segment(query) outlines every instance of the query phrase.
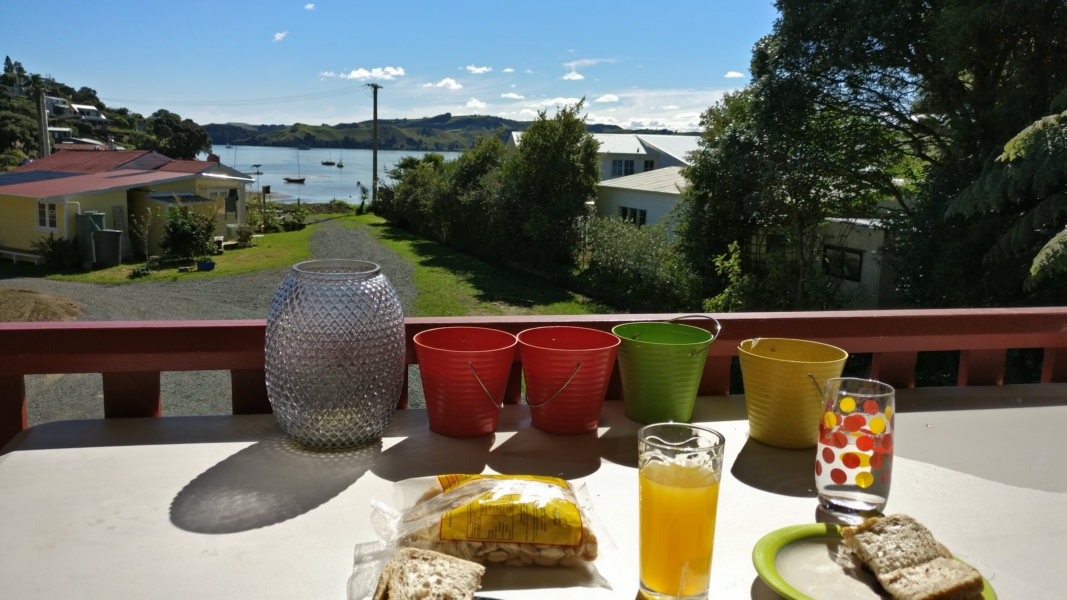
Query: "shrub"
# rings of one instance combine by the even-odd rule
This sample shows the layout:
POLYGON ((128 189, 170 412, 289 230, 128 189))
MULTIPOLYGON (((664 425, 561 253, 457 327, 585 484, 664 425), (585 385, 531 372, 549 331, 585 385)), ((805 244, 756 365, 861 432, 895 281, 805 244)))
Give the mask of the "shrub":
POLYGON ((67 268, 80 263, 80 256, 77 248, 73 242, 64 238, 56 238, 51 232, 47 238, 42 236, 39 241, 31 243, 32 250, 42 257, 46 266, 58 268, 67 268))
POLYGON ((578 276, 579 282, 592 296, 619 307, 630 309, 648 309, 658 312, 677 310, 690 310, 700 307, 694 291, 693 275, 673 243, 665 225, 638 226, 618 217, 603 218, 591 216, 586 223, 585 234, 587 251, 583 257, 584 268, 578 276))
POLYGON ((214 218, 190 209, 190 207, 180 205, 169 208, 164 226, 163 238, 160 244, 168 258, 187 259, 200 255, 214 253, 213 241, 215 225, 214 218))
POLYGON ((237 241, 243 244, 246 244, 250 242, 254 234, 254 230, 247 225, 241 225, 237 227, 235 232, 236 234, 237 241))
POLYGON ((136 279, 149 276, 151 275, 151 270, 146 266, 139 266, 132 270, 128 277, 131 279, 136 279))

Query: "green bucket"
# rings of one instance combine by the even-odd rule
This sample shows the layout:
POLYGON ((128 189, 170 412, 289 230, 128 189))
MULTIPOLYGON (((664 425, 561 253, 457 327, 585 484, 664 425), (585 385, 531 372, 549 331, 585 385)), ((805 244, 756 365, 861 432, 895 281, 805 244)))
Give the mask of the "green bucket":
POLYGON ((722 328, 714 318, 700 316, 714 322, 714 331, 677 323, 678 318, 667 322, 636 322, 616 326, 611 331, 621 339, 618 354, 618 359, 626 413, 629 418, 642 423, 687 422, 691 419, 696 396, 703 373, 709 347, 722 328))

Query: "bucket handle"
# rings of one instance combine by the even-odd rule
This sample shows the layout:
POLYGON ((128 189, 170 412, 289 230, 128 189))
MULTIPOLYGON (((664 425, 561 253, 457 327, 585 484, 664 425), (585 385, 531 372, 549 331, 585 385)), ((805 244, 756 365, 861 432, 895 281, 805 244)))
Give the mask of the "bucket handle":
POLYGON ((709 348, 711 344, 715 341, 721 332, 721 324, 713 317, 707 315, 697 314, 692 315, 688 315, 676 317, 667 321, 669 323, 673 323, 683 319, 696 318, 704 318, 713 321, 715 325, 715 330, 712 338, 704 347, 699 350, 689 354, 690 357, 694 356, 703 352, 709 348))
POLYGON ((530 404, 527 397, 527 404, 533 408, 537 408, 545 406, 563 392, 576 375, 584 363, 584 360, 578 363, 576 368, 572 374, 560 389, 548 399, 538 404, 530 404))
POLYGON ((503 406, 503 400, 499 403, 497 403, 484 384, 477 373, 472 363, 468 362, 468 366, 474 374, 475 377, 478 382, 487 395, 491 403, 498 408, 502 410, 503 406))

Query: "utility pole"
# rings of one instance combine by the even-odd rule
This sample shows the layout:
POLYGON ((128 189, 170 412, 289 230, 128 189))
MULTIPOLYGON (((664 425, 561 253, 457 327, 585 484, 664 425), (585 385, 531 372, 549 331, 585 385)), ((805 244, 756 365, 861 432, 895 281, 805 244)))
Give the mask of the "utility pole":
POLYGON ((372 204, 376 204, 378 183, 377 161, 378 141, 378 129, 377 100, 378 90, 384 87, 378 84, 373 83, 369 84, 373 91, 373 168, 372 191, 372 204))
POLYGON ((46 157, 51 154, 50 137, 48 130, 48 116, 46 110, 46 106, 45 93, 42 88, 37 91, 38 96, 39 136, 39 142, 40 148, 38 154, 39 157, 46 157))

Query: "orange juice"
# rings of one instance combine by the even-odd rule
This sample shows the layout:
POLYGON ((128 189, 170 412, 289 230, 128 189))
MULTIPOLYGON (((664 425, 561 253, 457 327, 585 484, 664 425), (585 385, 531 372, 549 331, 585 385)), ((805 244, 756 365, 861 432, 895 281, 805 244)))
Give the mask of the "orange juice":
POLYGON ((720 475, 706 466, 658 462, 650 462, 640 469, 640 559, 641 581, 645 590, 671 597, 679 596, 688 597, 705 593, 709 584, 720 475))

